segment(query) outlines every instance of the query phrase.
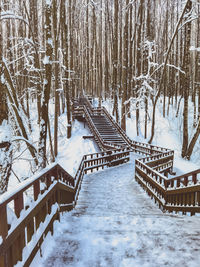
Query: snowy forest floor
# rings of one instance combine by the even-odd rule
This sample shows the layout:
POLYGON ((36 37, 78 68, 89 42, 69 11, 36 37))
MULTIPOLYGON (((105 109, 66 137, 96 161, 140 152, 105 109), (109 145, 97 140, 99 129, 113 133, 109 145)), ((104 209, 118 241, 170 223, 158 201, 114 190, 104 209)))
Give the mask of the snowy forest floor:
MULTIPOLYGON (((199 168, 200 148, 200 139, 197 143, 190 161, 185 160, 181 158, 182 132, 182 117, 175 118, 176 110, 172 106, 168 117, 163 118, 162 113, 162 102, 157 105, 155 135, 153 142, 153 144, 171 149, 175 152, 174 170, 177 175, 195 170, 199 168)), ((86 124, 85 126, 77 121, 73 122, 72 135, 71 139, 66 138, 67 129, 66 114, 62 114, 59 118, 59 127, 58 132, 59 136, 58 149, 58 156, 56 161, 63 166, 63 168, 73 176, 76 172, 82 157, 85 154, 95 153, 98 149, 96 145, 93 141, 81 138, 84 135, 91 135, 86 124)), ((13 168, 14 173, 12 173, 9 181, 8 190, 15 189, 18 179, 22 181, 32 176, 32 169, 31 167, 32 161, 26 147, 26 143, 21 143, 20 149, 15 151, 12 170, 13 168)), ((142 135, 144 131, 143 126, 144 113, 141 109, 140 116, 140 136, 138 137, 136 133, 135 120, 135 110, 131 110, 131 118, 127 118, 127 135, 134 140, 143 142, 147 142, 142 135)), ((37 113, 33 111, 36 107, 36 103, 33 103, 32 107, 31 118, 33 129, 32 135, 30 136, 30 140, 33 144, 37 142, 39 134, 39 130, 37 126, 37 113)), ((54 134, 54 114, 53 103, 51 103, 49 113, 51 125, 51 133, 54 134)), ((8 126, 4 125, 0 127, 0 139, 4 140, 4 135, 9 133, 10 131, 8 126)), ((102 104, 107 108, 107 110, 112 114, 112 100, 108 100, 102 104)), ((192 126, 192 118, 189 116, 190 134, 190 138, 194 130, 192 126)), ((99 104, 96 98, 93 102, 96 107, 99 104)), ((150 122, 149 120, 148 129, 148 134, 150 134, 150 122)), ((183 107, 181 104, 180 115, 183 107)), ((192 108, 192 104, 190 102, 190 109, 192 108)), ((151 110, 148 111, 151 117, 151 110)), ((119 104, 119 111, 120 109, 120 102, 119 104)))
POLYGON ((200 258, 199 250, 200 242, 199 217, 193 217, 164 213, 159 208, 147 195, 134 179, 134 155, 130 163, 85 176, 83 182, 82 187, 76 208, 72 211, 61 216, 61 222, 56 222, 53 237, 49 233, 42 247, 42 252, 43 258, 41 258, 39 251, 31 266, 32 267, 64 266, 83 267, 95 267, 99 266, 106 267, 128 267, 147 266, 151 267, 162 266, 199 266, 200 258))

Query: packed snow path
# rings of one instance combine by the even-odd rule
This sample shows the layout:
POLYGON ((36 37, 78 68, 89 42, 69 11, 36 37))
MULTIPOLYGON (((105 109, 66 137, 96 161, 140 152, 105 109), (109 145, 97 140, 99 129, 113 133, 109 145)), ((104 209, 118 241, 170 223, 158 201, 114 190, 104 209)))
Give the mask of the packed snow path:
POLYGON ((134 180, 134 162, 85 176, 83 182, 76 208, 72 211, 61 216, 61 223, 56 223, 54 237, 55 241, 50 251, 46 248, 43 255, 45 259, 40 266, 51 267, 72 266, 76 267, 83 266, 88 267, 107 266, 112 267, 159 266, 199 266, 200 260, 200 255, 199 251, 200 243, 200 238, 199 217, 193 217, 168 214, 164 214, 144 192, 142 188, 134 180), (49 258, 45 257, 47 253, 49 258))

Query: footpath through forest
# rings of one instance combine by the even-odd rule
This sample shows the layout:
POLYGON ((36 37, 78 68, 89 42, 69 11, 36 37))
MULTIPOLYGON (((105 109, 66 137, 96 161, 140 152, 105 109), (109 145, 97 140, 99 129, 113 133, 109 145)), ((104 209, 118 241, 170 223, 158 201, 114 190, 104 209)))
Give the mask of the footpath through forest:
POLYGON ((154 203, 138 184, 134 178, 134 158, 129 163, 85 176, 83 182, 78 202, 74 210, 61 216, 61 222, 56 222, 55 230, 53 240, 51 240, 51 248, 44 246, 43 259, 37 255, 31 266, 43 267, 53 266, 62 267, 60 266, 89 267, 101 266, 118 267, 149 266, 153 267, 158 266, 199 266, 200 258, 199 248, 200 246, 200 240, 199 217, 193 217, 164 213, 154 203))

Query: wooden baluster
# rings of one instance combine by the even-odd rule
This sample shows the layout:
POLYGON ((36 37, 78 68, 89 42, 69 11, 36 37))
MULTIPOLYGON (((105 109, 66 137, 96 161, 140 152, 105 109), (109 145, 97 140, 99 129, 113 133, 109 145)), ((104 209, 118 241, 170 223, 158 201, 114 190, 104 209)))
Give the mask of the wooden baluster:
MULTIPOLYGON (((15 264, 20 260, 21 262, 22 258, 22 251, 25 246, 25 229, 23 229, 21 233, 20 233, 18 237, 12 246, 13 263, 15 264)), ((24 209, 24 205, 23 192, 18 192, 20 193, 17 193, 15 198, 14 199, 14 208, 16 216, 19 218, 20 216, 21 211, 24 209)))
POLYGON ((61 171, 57 166, 56 171, 57 179, 58 181, 62 179, 62 175, 61 171))
MULTIPOLYGON (((27 242, 30 242, 34 233, 34 219, 32 218, 27 225, 27 242)), ((38 196, 40 193, 40 183, 39 179, 35 181, 33 185, 34 193, 34 200, 36 201, 38 197, 38 196)))
POLYGON ((58 181, 59 180, 58 173, 58 167, 56 166, 51 172, 51 174, 55 179, 56 180, 58 181))
POLYGON ((164 180, 164 185, 166 190, 168 188, 168 184, 169 184, 167 180, 164 180))
POLYGON ((7 206, 5 205, 0 205, 0 217, 1 215, 0 224, 0 237, 1 235, 3 239, 5 239, 8 233, 8 229, 7 216, 7 206))
POLYGON ((56 190, 55 195, 55 199, 58 204, 62 203, 60 202, 61 196, 60 190, 56 190))
POLYGON ((20 213, 24 207, 23 192, 20 192, 16 194, 16 196, 14 200, 14 207, 15 213, 18 218, 20 217, 20 213))
POLYGON ((36 231, 38 229, 40 224, 44 219, 44 218, 46 215, 46 210, 45 212, 46 208, 46 202, 45 205, 42 206, 42 208, 40 208, 40 211, 39 209, 35 217, 36 221, 36 231))
MULTIPOLYGON (((51 212, 52 200, 52 196, 49 200, 48 198, 47 205, 47 209, 46 213, 50 214, 51 212)), ((49 188, 51 184, 51 178, 49 174, 47 176, 47 188, 49 188)), ((66 184, 68 180, 69 181, 66 177, 65 182, 66 184)))
POLYGON ((40 180, 38 179, 34 182, 33 186, 34 190, 34 200, 36 201, 38 198, 39 193, 40 195, 40 180))
MULTIPOLYGON (((98 157, 98 153, 97 156, 97 162, 96 160, 97 164, 97 165, 101 165, 100 164, 98 157)), ((97 172, 99 169, 99 167, 97 167, 97 172)))
POLYGON ((176 205, 176 195, 173 195, 173 205, 176 205))
POLYGON ((43 207, 41 211, 41 216, 42 214, 41 218, 42 216, 42 222, 44 222, 46 217, 48 213, 48 202, 46 202, 43 207))
MULTIPOLYGON (((0 236, 2 236, 3 240, 5 239, 8 233, 8 229, 7 216, 7 206, 5 205, 0 205, 0 217, 1 215, 0 222, 0 236)), ((6 254, 0 254, 0 266, 7 266, 7 259, 6 254)))
POLYGON ((168 204, 172 204, 171 199, 171 195, 168 195, 167 198, 167 202, 168 204))
MULTIPOLYGON (((1 215, 0 222, 0 236, 2 236, 3 240, 5 239, 8 234, 8 229, 7 212, 7 206, 5 205, 0 205, 0 217, 1 215)), ((10 252, 10 249, 6 251, 2 251, 3 253, 1 254, 0 252, 0 266, 4 266, 9 267, 13 266, 12 261, 12 255, 8 252, 10 252)))
POLYGON ((199 192, 195 192, 197 193, 196 200, 196 205, 200 206, 200 192, 198 191, 199 192))
POLYGON ((27 242, 30 242, 34 233, 34 219, 32 219, 34 218, 30 219, 29 223, 27 225, 27 242))
POLYGON ((176 196, 176 205, 180 205, 180 195, 178 193, 176 196))
POLYGON ((185 176, 184 179, 184 185, 187 186, 188 184, 188 176, 185 176))
POLYGON ((188 193, 187 196, 188 194, 188 203, 190 207, 192 203, 192 193, 188 193))
POLYGON ((180 205, 183 206, 183 194, 180 194, 180 205))
POLYGON ((48 189, 50 187, 51 183, 51 178, 50 174, 47 174, 46 180, 47 188, 48 189))
POLYGON ((187 198, 186 200, 186 195, 187 194, 183 193, 183 206, 186 206, 187 198))
POLYGON ((176 207, 177 203, 177 195, 174 195, 174 204, 176 207))
POLYGON ((192 175, 192 180, 195 185, 197 182, 197 174, 195 173, 193 174, 192 175))
POLYGON ((185 193, 186 205, 189 205, 189 193, 185 193))
POLYGON ((194 206, 195 206, 195 192, 192 192, 191 195, 191 205, 194 206))

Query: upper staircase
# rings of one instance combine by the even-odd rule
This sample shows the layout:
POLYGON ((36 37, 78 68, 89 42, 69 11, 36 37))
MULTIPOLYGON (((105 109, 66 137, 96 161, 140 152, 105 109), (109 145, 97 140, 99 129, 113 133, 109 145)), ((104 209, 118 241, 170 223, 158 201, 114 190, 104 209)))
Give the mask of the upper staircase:
POLYGON ((91 115, 92 122, 93 122, 95 126, 98 131, 100 136, 103 141, 104 142, 108 142, 122 146, 126 146, 127 144, 126 142, 118 131, 106 117, 105 115, 91 115))

